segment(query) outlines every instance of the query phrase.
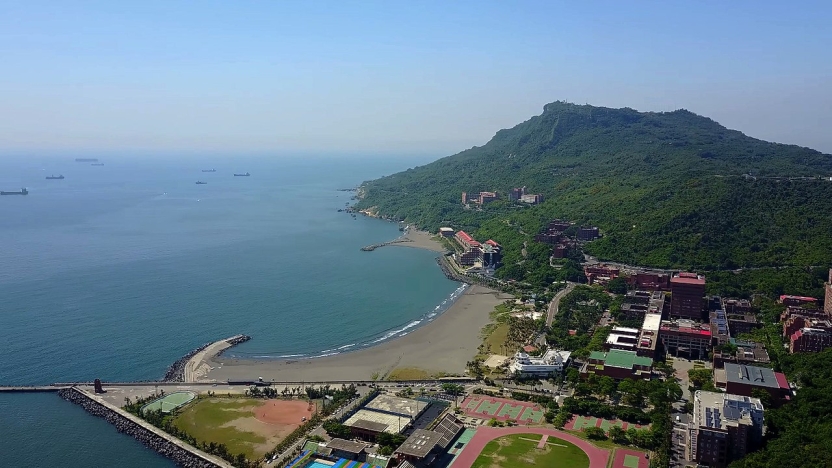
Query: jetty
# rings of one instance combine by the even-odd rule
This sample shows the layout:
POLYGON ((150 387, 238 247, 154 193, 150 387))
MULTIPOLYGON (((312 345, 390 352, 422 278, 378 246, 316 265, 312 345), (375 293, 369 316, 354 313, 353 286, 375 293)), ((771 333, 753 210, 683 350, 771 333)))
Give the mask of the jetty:
POLYGON ((406 238, 399 238, 394 240, 386 242, 374 244, 369 245, 361 248, 361 251, 372 251, 378 248, 390 245, 401 243, 413 242, 413 240, 406 238))
POLYGON ((184 363, 181 369, 181 377, 177 371, 176 378, 182 377, 180 381, 188 383, 197 382, 200 377, 206 374, 210 367, 206 361, 219 355, 227 349, 251 339, 250 336, 239 334, 201 347, 191 353, 176 363, 171 367, 184 363))

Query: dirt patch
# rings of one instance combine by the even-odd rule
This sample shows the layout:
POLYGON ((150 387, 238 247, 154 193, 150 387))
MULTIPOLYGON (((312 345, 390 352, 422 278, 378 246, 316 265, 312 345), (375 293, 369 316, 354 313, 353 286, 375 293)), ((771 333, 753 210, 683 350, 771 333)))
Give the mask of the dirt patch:
POLYGON ((315 406, 306 401, 300 400, 266 400, 263 404, 254 410, 254 415, 257 420, 267 424, 283 426, 291 426, 293 430, 303 423, 303 418, 309 419, 314 414, 315 406))

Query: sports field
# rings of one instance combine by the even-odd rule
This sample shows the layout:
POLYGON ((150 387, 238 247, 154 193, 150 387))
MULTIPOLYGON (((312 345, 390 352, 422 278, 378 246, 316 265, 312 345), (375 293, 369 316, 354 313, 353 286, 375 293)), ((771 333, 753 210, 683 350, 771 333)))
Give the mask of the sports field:
POLYGON ((244 398, 209 398, 201 399, 185 408, 175 419, 174 424, 200 441, 226 444, 231 453, 242 453, 251 458, 259 457, 273 448, 277 443, 303 423, 303 418, 309 419, 314 414, 314 407, 304 400, 268 400, 244 398))
POLYGON ((472 395, 462 402, 462 410, 469 416, 485 419, 489 419, 493 418, 504 421, 510 420, 526 424, 539 424, 542 420, 545 412, 544 408, 537 404, 481 395, 472 395))
POLYGON ((549 439, 547 435, 531 434, 518 434, 501 437, 488 443, 471 467, 478 468, 536 466, 567 468, 589 468, 589 458, 581 449, 567 441, 556 438, 549 439), (546 438, 545 442, 541 438, 546 438))
POLYGON ((579 431, 591 427, 597 427, 603 429, 606 433, 612 426, 618 426, 624 430, 635 429, 639 430, 649 428, 650 424, 644 425, 630 423, 619 420, 609 420, 600 418, 575 415, 564 427, 566 430, 575 430, 579 431))
POLYGON ((613 460, 612 468, 649 468, 649 460, 644 452, 641 452, 633 450, 618 448, 615 452, 613 460))
POLYGON ((163 413, 169 413, 175 409, 191 401, 196 397, 195 393, 187 391, 183 391, 181 392, 177 392, 166 395, 142 407, 142 412, 149 411, 156 411, 161 409, 163 413))
POLYGON ((509 468, 531 466, 566 468, 607 468, 610 452, 595 446, 587 441, 565 432, 547 428, 533 427, 515 427, 503 428, 479 427, 471 439, 453 461, 452 468, 509 468))

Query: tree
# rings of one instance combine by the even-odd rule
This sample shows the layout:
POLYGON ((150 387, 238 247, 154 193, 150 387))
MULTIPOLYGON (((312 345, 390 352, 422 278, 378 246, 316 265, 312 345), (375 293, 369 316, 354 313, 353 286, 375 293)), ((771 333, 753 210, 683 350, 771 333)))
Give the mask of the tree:
POLYGON ((332 437, 339 438, 349 438, 351 435, 351 431, 349 427, 338 422, 333 420, 328 420, 323 423, 323 427, 327 434, 332 437))
POLYGON ((619 277, 611 280, 607 283, 606 287, 608 292, 615 294, 626 294, 627 290, 627 283, 625 277, 619 277))
POLYGON ((452 383, 442 383, 441 387, 445 393, 456 396, 460 395, 464 393, 464 386, 452 383))
POLYGON ((607 436, 603 429, 596 427, 590 427, 588 428, 584 428, 583 431, 589 439, 594 440, 606 440, 607 436))
POLYGON ((696 368, 688 370, 689 383, 696 389, 702 389, 711 391, 715 388, 713 382, 713 371, 709 369, 697 369, 696 368))
POLYGON ((613 426, 608 430, 607 434, 610 439, 617 443, 627 443, 627 434, 625 430, 618 426, 613 426))

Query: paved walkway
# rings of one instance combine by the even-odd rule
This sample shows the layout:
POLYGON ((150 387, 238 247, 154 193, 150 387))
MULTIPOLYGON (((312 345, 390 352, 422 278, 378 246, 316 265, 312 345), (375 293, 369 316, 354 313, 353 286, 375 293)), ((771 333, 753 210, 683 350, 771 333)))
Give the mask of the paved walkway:
POLYGON ((472 439, 454 461, 453 468, 470 468, 485 447, 487 443, 499 437, 516 434, 538 434, 561 439, 576 445, 588 455, 590 461, 589 468, 606 468, 610 454, 607 450, 600 449, 588 442, 573 435, 557 430, 545 428, 534 428, 522 427, 502 428, 480 427, 472 439))

